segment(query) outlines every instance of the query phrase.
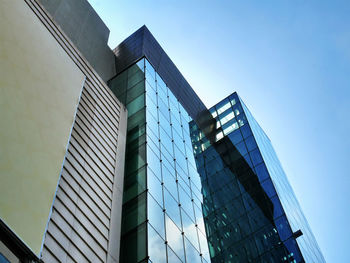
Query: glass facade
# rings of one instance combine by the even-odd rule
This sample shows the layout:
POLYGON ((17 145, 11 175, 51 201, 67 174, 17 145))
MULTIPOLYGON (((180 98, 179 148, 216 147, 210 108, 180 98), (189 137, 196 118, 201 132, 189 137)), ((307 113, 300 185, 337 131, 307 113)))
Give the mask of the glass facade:
POLYGON ((197 167, 201 176, 203 196, 203 211, 209 246, 210 254, 212 262, 264 262, 268 263, 279 262, 325 262, 314 238, 309 228, 273 149, 270 141, 235 92, 210 109, 209 114, 215 128, 208 134, 204 134, 205 127, 200 130, 194 121, 190 122, 190 129, 197 167))
POLYGON ((128 109, 127 142, 123 205, 122 233, 121 244, 121 262, 210 262, 209 253, 202 211, 202 203, 201 184, 194 159, 189 127, 190 118, 185 110, 146 58, 141 60, 108 82, 112 90, 128 109))

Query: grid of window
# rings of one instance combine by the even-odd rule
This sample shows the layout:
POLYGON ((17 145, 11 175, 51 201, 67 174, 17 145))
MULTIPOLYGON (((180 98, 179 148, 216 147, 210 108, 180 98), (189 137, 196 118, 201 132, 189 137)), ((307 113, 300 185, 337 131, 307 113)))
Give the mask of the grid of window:
POLYGON ((202 204, 201 183, 196 168, 190 136, 189 125, 190 118, 185 110, 147 60, 144 58, 109 82, 111 89, 126 106, 128 110, 128 125, 124 187, 121 251, 121 262, 210 262, 209 254, 202 211, 202 204))
POLYGON ((302 257, 271 179, 242 107, 241 103, 237 95, 233 94, 209 110, 217 124, 216 139, 212 146, 193 121, 191 124, 191 133, 198 170, 201 176, 204 200, 204 213, 211 257, 213 262, 304 262, 302 257))
POLYGON ((190 137, 189 124, 190 118, 185 110, 147 60, 145 60, 146 91, 147 151, 147 168, 148 210, 149 238, 153 245, 149 246, 149 254, 151 262, 164 262, 166 256, 169 262, 210 262, 202 212, 202 199, 200 179, 196 169, 190 137), (157 251, 151 248, 158 247, 157 251))
POLYGON ((239 98, 240 102, 245 113, 255 139, 261 152, 262 157, 265 161, 266 167, 276 189, 277 193, 286 213, 289 222, 294 233, 300 229, 303 231, 303 235, 297 238, 297 242, 303 255, 305 261, 308 262, 326 262, 325 261, 311 230, 290 185, 282 167, 274 150, 270 140, 256 121, 242 100, 239 98))

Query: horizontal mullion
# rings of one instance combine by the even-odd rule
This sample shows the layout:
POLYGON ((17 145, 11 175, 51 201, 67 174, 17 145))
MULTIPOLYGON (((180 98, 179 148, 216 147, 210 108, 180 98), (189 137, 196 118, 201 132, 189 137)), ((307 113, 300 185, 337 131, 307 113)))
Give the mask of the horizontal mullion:
MULTIPOLYGON (((74 231, 74 230, 69 224, 58 212, 54 210, 51 217, 51 222, 57 227, 57 231, 61 231, 69 240, 71 245, 72 245, 79 250, 84 257, 88 259, 88 261, 93 262, 103 262, 100 258, 84 239, 74 231)), ((69 246, 69 250, 72 247, 72 246, 69 246)))
POLYGON ((97 132, 94 132, 90 130, 85 126, 81 127, 78 122, 76 122, 73 129, 72 134, 74 133, 82 139, 94 150, 98 152, 103 155, 106 160, 113 166, 114 166, 115 160, 115 155, 113 156, 110 151, 106 150, 107 145, 100 140, 97 139, 97 132))
POLYGON ((113 157, 116 153, 116 143, 113 142, 109 137, 105 135, 107 131, 103 131, 98 125, 93 125, 95 124, 91 123, 92 120, 88 114, 84 114, 83 111, 80 111, 75 121, 80 127, 80 128, 88 131, 95 136, 98 141, 103 142, 109 147, 105 149, 109 152, 110 150, 113 157))
POLYGON ((68 218, 61 214, 59 210, 54 209, 53 211, 52 218, 59 227, 60 225, 58 224, 64 224, 67 226, 66 227, 70 228, 70 235, 74 234, 76 238, 77 237, 80 238, 84 243, 97 257, 103 261, 103 258, 106 256, 107 252, 107 243, 106 241, 105 247, 101 244, 95 239, 94 238, 81 223, 72 216, 68 218))
POLYGON ((86 184, 100 197, 107 206, 111 208, 112 199, 111 199, 105 191, 105 190, 109 192, 111 191, 106 187, 104 191, 101 187, 90 175, 86 173, 81 169, 81 171, 79 171, 68 161, 66 161, 64 166, 64 170, 66 170, 70 175, 78 180, 78 178, 82 179, 85 183, 86 184))
POLYGON ((82 95, 82 99, 84 99, 87 105, 94 109, 95 115, 99 117, 101 121, 101 123, 104 123, 106 127, 107 127, 113 130, 117 129, 119 125, 119 122, 117 121, 113 122, 107 115, 106 112, 101 109, 100 104, 100 103, 93 98, 91 96, 87 90, 85 90, 85 91, 82 95))
POLYGON ((90 214, 92 215, 88 216, 87 217, 87 213, 86 209, 89 210, 88 206, 82 207, 84 206, 78 207, 76 204, 76 202, 72 201, 70 197, 69 198, 62 188, 56 200, 55 198, 55 204, 54 206, 55 208, 63 210, 62 207, 72 214, 73 215, 79 220, 85 224, 90 226, 92 231, 93 229, 97 231, 99 235, 105 239, 106 240, 108 240, 109 236, 109 228, 106 227, 98 218, 95 214, 91 213, 90 214), (57 203, 56 205, 56 201, 57 199, 57 203))
POLYGON ((90 85, 85 85, 85 91, 91 99, 98 103, 98 105, 101 111, 105 113, 108 118, 113 124, 118 126, 120 115, 120 107, 116 108, 116 112, 112 112, 110 108, 111 107, 106 107, 104 103, 103 105, 103 99, 102 99, 97 95, 96 94, 93 89, 90 85))
POLYGON ((111 142, 116 146, 117 139, 116 138, 112 133, 116 133, 118 131, 111 131, 95 116, 95 112, 89 107, 83 99, 80 102, 81 109, 80 107, 79 110, 80 111, 88 119, 92 126, 95 124, 103 131, 104 135, 108 137, 111 142))
POLYGON ((99 152, 96 146, 94 151, 93 146, 91 146, 85 141, 76 133, 74 132, 71 137, 70 142, 75 142, 76 147, 78 144, 84 152, 85 151, 90 158, 111 181, 112 183, 113 181, 115 167, 111 164, 108 161, 100 151, 99 152))
POLYGON ((70 145, 71 145, 78 151, 76 152, 80 152, 84 154, 84 158, 91 167, 93 166, 96 167, 97 172, 100 176, 102 180, 108 179, 112 185, 114 174, 106 168, 92 151, 88 151, 88 149, 79 143, 73 135, 70 140, 70 145))
POLYGON ((68 151, 68 155, 70 164, 74 166, 78 171, 79 167, 76 166, 80 166, 84 172, 90 176, 101 188, 102 190, 104 185, 106 189, 105 192, 111 199, 112 193, 112 185, 108 179, 108 183, 102 178, 99 175, 84 158, 80 153, 78 153, 74 147, 69 147, 68 151))
MULTIPOLYGON (((88 200, 86 200, 82 199, 79 195, 69 184, 64 178, 62 176, 59 185, 60 192, 62 192, 63 191, 66 196, 71 200, 72 200, 75 205, 75 206, 83 208, 84 206, 87 210, 82 210, 83 212, 86 216, 90 216, 94 215, 108 230, 109 226, 109 218, 106 217, 102 210, 101 210, 94 204, 88 200)), ((57 195, 61 194, 58 191, 57 195)))
POLYGON ((113 135, 116 133, 117 133, 117 127, 113 127, 106 121, 105 121, 103 117, 96 108, 95 105, 91 104, 91 102, 84 96, 82 96, 80 102, 81 103, 83 102, 85 107, 87 107, 86 110, 89 110, 91 116, 94 121, 99 123, 100 127, 102 125, 108 130, 110 135, 114 138, 115 142, 117 140, 116 136, 113 135))
POLYGON ((73 176, 64 168, 62 171, 62 175, 67 182, 68 182, 73 189, 74 187, 76 192, 77 191, 82 199, 87 198, 88 198, 93 202, 106 214, 109 219, 110 215, 111 209, 96 193, 93 189, 80 178, 80 182, 73 176))

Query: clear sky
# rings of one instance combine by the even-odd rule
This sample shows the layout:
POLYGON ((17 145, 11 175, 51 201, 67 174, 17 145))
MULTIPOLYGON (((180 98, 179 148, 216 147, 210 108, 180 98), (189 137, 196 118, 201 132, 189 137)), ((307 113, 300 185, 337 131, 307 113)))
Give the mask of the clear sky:
POLYGON ((112 49, 124 39, 145 24, 149 29, 206 105, 210 107, 236 90, 267 134, 272 142, 327 262, 349 263, 350 228, 350 146, 350 1, 325 0, 233 0, 229 1, 183 0, 127 0, 123 1, 109 0, 89 0, 111 31, 109 44, 112 49))

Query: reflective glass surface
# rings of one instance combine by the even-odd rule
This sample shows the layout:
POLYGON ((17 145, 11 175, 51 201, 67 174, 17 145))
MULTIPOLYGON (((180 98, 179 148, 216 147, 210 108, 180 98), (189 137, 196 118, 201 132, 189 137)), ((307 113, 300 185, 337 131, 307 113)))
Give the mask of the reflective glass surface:
POLYGON ((308 252, 303 249, 304 243, 313 238, 305 221, 300 220, 294 224, 285 211, 304 218, 291 189, 269 140, 235 92, 234 93, 210 109, 208 114, 206 123, 213 124, 215 128, 203 125, 199 128, 193 120, 190 124, 190 130, 195 157, 202 184, 204 221, 209 245, 210 256, 213 262, 325 262, 315 242, 308 243, 308 252), (292 233, 300 229, 305 234, 296 239, 292 233), (290 202, 289 206, 284 204, 290 202))
POLYGON ((114 93, 121 99, 128 109, 128 127, 126 164, 123 207, 122 246, 126 247, 134 245, 138 240, 147 240, 143 243, 138 242, 137 244, 142 247, 140 255, 133 255, 126 251, 121 251, 121 262, 142 262, 146 259, 150 262, 210 262, 210 259, 202 211, 202 201, 201 184, 194 157, 190 134, 189 125, 190 118, 185 110, 152 66, 146 59, 143 59, 110 81, 109 85, 114 93))
MULTIPOLYGON (((295 196, 294 192, 289 183, 287 177, 275 152, 271 142, 268 137, 254 118, 242 100, 238 97, 245 114, 250 126, 257 145, 260 149, 261 157, 264 161, 265 167, 258 167, 257 172, 263 181, 266 177, 267 172, 270 177, 276 192, 285 212, 287 220, 287 222, 282 218, 278 227, 281 231, 281 235, 286 235, 286 230, 284 226, 285 224, 289 223, 292 231, 295 232, 301 229, 303 235, 294 240, 293 238, 288 240, 288 244, 299 247, 306 262, 326 262, 321 252, 305 217, 295 196)), ((265 190, 271 193, 269 189, 265 190)))

